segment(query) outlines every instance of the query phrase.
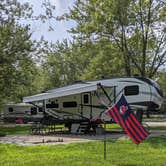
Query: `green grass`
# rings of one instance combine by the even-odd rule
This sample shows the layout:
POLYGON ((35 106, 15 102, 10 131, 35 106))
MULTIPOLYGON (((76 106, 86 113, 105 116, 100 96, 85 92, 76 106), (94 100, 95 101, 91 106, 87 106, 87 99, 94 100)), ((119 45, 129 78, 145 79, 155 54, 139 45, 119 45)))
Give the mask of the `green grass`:
MULTIPOLYGON (((143 126, 149 130, 166 130, 166 126, 147 126, 145 125, 143 126)), ((106 127, 106 129, 111 129, 109 130, 114 129, 121 129, 121 126, 117 124, 107 124, 106 127)), ((103 126, 104 128, 104 125, 103 126)))
MULTIPOLYGON (((106 124, 106 129, 121 129, 120 125, 113 123, 111 124, 106 124)), ((102 126, 104 129, 104 124, 102 126)))
MULTIPOLYGON (((30 132, 30 126, 18 126, 14 127, 0 127, 0 135, 7 135, 22 134, 29 134, 30 132)), ((107 124, 106 127, 108 130, 115 129, 121 129, 121 127, 119 125, 115 124, 107 124)), ((166 126, 153 126, 151 127, 147 127, 149 130, 166 130, 166 126)), ((62 127, 62 128, 65 126, 61 125, 56 126, 59 128, 62 127)), ((146 126, 144 127, 146 128, 146 126)), ((104 125, 103 126, 104 128, 104 125)))
POLYGON ((149 130, 166 130, 166 126, 151 126, 147 128, 151 129, 149 130))
POLYGON ((30 131, 30 126, 18 126, 14 127, 0 127, 0 135, 7 135, 22 134, 28 134, 30 131))
POLYGON ((77 143, 66 145, 53 145, 48 146, 44 145, 28 146, 21 146, 10 144, 0 144, 0 165, 5 166, 48 166, 104 166, 102 165, 111 166, 136 166, 134 165, 141 166, 165 166, 166 160, 166 136, 161 136, 159 137, 150 138, 145 141, 139 145, 136 145, 129 140, 109 141, 107 143, 107 159, 105 162, 103 159, 103 143, 102 141, 83 143, 77 143))

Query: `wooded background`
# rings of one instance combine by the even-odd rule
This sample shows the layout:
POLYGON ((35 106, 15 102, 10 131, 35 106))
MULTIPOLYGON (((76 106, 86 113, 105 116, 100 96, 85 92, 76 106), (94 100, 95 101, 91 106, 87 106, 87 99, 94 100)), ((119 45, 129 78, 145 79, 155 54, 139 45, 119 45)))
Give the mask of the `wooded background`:
MULTIPOLYGON (((73 7, 69 12, 57 17, 53 14, 56 7, 47 0, 43 0, 44 12, 36 16, 34 13, 33 8, 29 3, 21 3, 17 0, 2 0, 0 3, 0 108, 4 104, 10 102, 21 102, 23 96, 33 95, 45 90, 65 85, 70 84, 77 80, 94 80, 103 77, 118 77, 139 75, 139 76, 152 78, 160 84, 165 94, 166 94, 166 40, 166 4, 164 0, 76 0, 73 7), (64 39, 62 42, 51 43, 43 39, 36 41, 31 39, 32 32, 28 24, 21 24, 19 20, 23 19, 39 20, 44 22, 50 19, 60 20, 72 20, 76 22, 76 27, 69 30, 72 36, 71 40, 64 39)), ((48 30, 52 30, 56 31, 56 29, 49 25, 48 30)), ((166 111, 166 103, 162 109, 166 111)))

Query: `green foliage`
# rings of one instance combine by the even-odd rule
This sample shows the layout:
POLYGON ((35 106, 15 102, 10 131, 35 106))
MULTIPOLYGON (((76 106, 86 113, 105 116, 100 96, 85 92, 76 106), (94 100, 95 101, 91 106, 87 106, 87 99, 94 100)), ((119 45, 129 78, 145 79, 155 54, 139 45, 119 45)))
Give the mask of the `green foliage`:
POLYGON ((92 46, 94 48, 92 44, 87 42, 85 43, 67 42, 67 40, 65 40, 61 43, 57 42, 56 44, 52 45, 51 46, 51 50, 49 50, 47 56, 46 55, 46 60, 43 65, 49 85, 46 87, 51 88, 64 85, 70 84, 79 79, 89 64, 91 57, 93 57, 96 50, 92 50, 92 46))
POLYGON ((11 144, 0 144, 0 165, 6 166, 7 165, 32 165, 55 165, 53 166, 60 165, 80 166, 85 165, 97 166, 104 165, 112 166, 129 165, 135 165, 142 166, 153 165, 164 166, 166 161, 166 157, 165 155, 166 151, 165 147, 166 145, 165 136, 150 138, 142 143, 138 146, 128 140, 123 140, 107 141, 107 159, 108 160, 104 161, 103 156, 103 142, 99 141, 86 143, 78 143, 66 145, 53 145, 47 146, 43 145, 33 146, 19 146, 11 144))
POLYGON ((158 77, 159 75, 159 80, 158 81, 160 85, 163 92, 164 98, 163 104, 161 110, 166 111, 166 71, 164 70, 160 72, 159 71, 158 77))
POLYGON ((22 4, 15 0, 10 1, 4 0, 0 6, 0 13, 1 17, 0 22, 0 76, 0 108, 4 103, 11 102, 21 102, 23 96, 28 95, 34 94, 44 88, 40 81, 42 78, 38 76, 41 75, 40 68, 36 66, 34 58, 37 53, 37 46, 35 42, 31 40, 31 35, 29 25, 21 26, 18 21, 22 18, 31 18, 33 11, 31 6, 27 3, 22 4))
MULTIPOLYGON (((0 73, 1 77, 0 78, 1 82, 0 89, 0 94, 1 98, 3 98, 7 96, 11 99, 15 95, 14 91, 22 82, 20 82, 20 78, 25 79, 22 77, 26 76, 21 72, 26 69, 25 65, 28 66, 30 65, 27 65, 30 60, 29 54, 32 50, 32 44, 30 40, 29 41, 30 36, 27 32, 27 28, 21 28, 20 26, 13 24, 9 25, 1 26, 0 29, 1 29, 0 34, 1 41, 0 46, 0 73)), ((29 63, 30 64, 33 62, 29 63)))
MULTIPOLYGON (((166 42, 165 29, 165 16, 164 12, 165 6, 162 0, 124 0, 125 1, 117 0, 107 0, 103 1, 99 0, 91 0, 85 1, 81 0, 77 0, 75 3, 74 8, 70 10, 70 14, 66 14, 66 18, 74 20, 78 25, 70 30, 71 33, 76 34, 75 38, 80 38, 83 40, 90 40, 94 43, 101 40, 103 37, 112 42, 112 45, 115 45, 116 50, 112 52, 115 57, 120 53, 123 55, 117 58, 124 64, 122 69, 124 70, 126 76, 130 76, 136 73, 143 76, 153 77, 158 70, 166 61, 165 42, 166 42)), ((101 60, 99 57, 98 64, 101 60)), ((108 62, 110 60, 107 58, 108 62)))
POLYGON ((65 40, 61 43, 57 42, 56 44, 49 46, 52 49, 48 51, 47 57, 46 55, 46 60, 43 65, 48 82, 47 87, 47 88, 51 88, 64 85, 70 84, 77 80, 91 80, 95 79, 100 78, 103 76, 109 77, 114 76, 120 76, 124 75, 123 70, 116 70, 122 68, 123 64, 120 57, 121 57, 121 53, 117 54, 116 49, 116 48, 112 43, 107 40, 103 39, 101 41, 94 43, 90 41, 86 41, 80 40, 76 40, 70 43, 65 40))
POLYGON ((94 57, 91 59, 90 60, 88 65, 85 71, 81 77, 82 79, 86 80, 99 79, 105 77, 115 77, 122 76, 126 73, 123 72, 123 63, 121 59, 122 56, 120 52, 118 53, 116 52, 116 48, 112 43, 107 40, 102 40, 98 42, 94 44, 93 43, 93 48, 95 51, 96 52, 94 57))

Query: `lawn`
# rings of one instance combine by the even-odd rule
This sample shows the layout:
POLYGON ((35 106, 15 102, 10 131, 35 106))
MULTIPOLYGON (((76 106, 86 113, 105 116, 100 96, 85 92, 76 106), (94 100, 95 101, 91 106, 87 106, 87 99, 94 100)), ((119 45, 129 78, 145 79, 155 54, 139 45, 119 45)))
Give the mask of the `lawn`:
POLYGON ((0 135, 7 135, 22 134, 26 134, 30 133, 30 126, 18 126, 14 127, 0 127, 0 135))
POLYGON ((129 166, 133 165, 144 166, 165 166, 166 160, 166 136, 162 136, 158 137, 150 138, 145 141, 139 145, 136 145, 129 140, 107 141, 107 159, 108 160, 104 161, 103 156, 103 143, 102 141, 83 143, 77 143, 65 145, 51 145, 21 146, 10 144, 0 144, 0 165, 5 166, 38 166, 94 166, 106 165, 111 166, 129 166))
MULTIPOLYGON (((0 125, 0 135, 7 135, 22 134, 29 134, 30 132, 30 128, 32 127, 28 126, 24 126, 8 127, 1 127, 0 125)), ((107 127, 106 125, 107 130, 120 129, 122 128, 118 125, 116 124, 107 124, 107 127)), ((150 126, 152 127, 148 127, 148 130, 166 130, 166 126, 150 126)), ((63 127, 62 124, 61 127, 63 127)), ((103 126, 104 128, 104 125, 103 126)))
MULTIPOLYGON (((166 126, 150 126, 144 125, 144 127, 148 130, 166 130, 166 126)), ((121 126, 117 124, 107 124, 106 127, 106 129, 110 130, 113 129, 121 129, 121 126)), ((104 128, 104 125, 103 126, 104 128)))

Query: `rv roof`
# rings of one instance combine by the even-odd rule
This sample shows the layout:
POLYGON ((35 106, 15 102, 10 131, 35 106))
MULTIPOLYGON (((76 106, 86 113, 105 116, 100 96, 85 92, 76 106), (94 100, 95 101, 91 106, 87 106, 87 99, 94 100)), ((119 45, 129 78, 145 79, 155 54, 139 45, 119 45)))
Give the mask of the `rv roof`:
POLYGON ((55 92, 53 93, 58 92, 63 90, 67 91, 66 90, 79 88, 83 86, 83 87, 88 85, 92 85, 92 84, 85 82, 80 83, 79 81, 79 83, 75 83, 71 85, 64 86, 62 87, 49 90, 45 91, 47 93, 51 93, 55 92))
POLYGON ((39 94, 32 96, 24 97, 23 100, 23 102, 31 102, 44 100, 54 98, 65 96, 74 95, 72 94, 77 94, 85 92, 93 91, 97 90, 97 85, 92 83, 77 83, 79 84, 75 84, 59 88, 46 91, 47 92, 39 94))
POLYGON ((133 82, 134 81, 138 83, 142 82, 142 81, 146 82, 150 80, 144 78, 138 77, 122 77, 120 78, 107 78, 99 80, 93 81, 82 82, 80 81, 77 83, 70 85, 54 89, 45 91, 44 93, 39 94, 32 96, 25 97, 23 98, 23 102, 27 102, 40 101, 48 99, 60 97, 67 96, 75 94, 77 94, 85 92, 93 91, 97 90, 97 84, 100 83, 104 86, 116 86, 116 83, 122 81, 128 81, 128 79, 135 79, 131 81, 133 82), (116 80, 119 79, 118 81, 116 80))

